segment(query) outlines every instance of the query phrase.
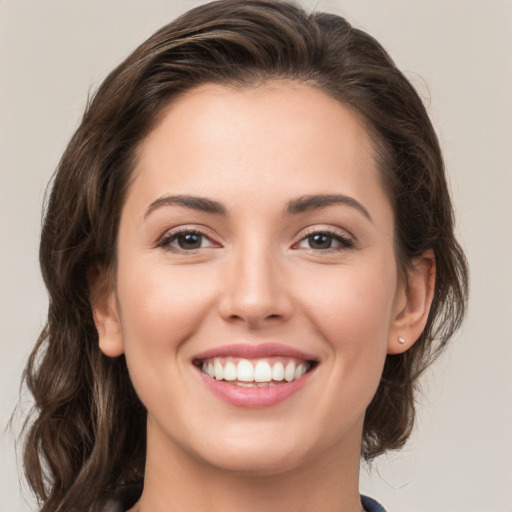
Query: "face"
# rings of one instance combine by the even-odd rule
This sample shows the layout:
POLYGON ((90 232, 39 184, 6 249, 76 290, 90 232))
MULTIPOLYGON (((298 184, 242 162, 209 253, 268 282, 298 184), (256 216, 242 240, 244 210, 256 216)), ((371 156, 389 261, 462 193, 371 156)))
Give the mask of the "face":
POLYGON ((135 389, 148 411, 148 454, 179 454, 201 463, 238 471, 279 472, 331 455, 338 458, 351 453, 359 456, 364 411, 376 392, 388 347, 398 337, 397 320, 403 317, 407 296, 398 279, 393 246, 394 219, 390 203, 381 184, 368 134, 352 112, 322 92, 300 84, 277 82, 238 91, 210 84, 193 89, 171 104, 161 121, 140 147, 134 178, 123 209, 119 228, 116 285, 105 310, 95 310, 102 350, 112 357, 124 352, 135 389))

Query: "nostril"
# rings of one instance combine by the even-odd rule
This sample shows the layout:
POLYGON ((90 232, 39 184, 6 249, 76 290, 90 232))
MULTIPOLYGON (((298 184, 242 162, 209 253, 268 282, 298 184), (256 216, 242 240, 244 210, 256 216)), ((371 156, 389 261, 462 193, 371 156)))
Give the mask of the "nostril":
POLYGON ((235 322, 241 322, 246 323, 250 326, 256 327, 256 326, 264 323, 270 321, 279 321, 283 319, 285 315, 277 314, 271 314, 267 315, 263 314, 259 314, 256 312, 248 312, 245 314, 233 314, 228 317, 228 320, 235 322))

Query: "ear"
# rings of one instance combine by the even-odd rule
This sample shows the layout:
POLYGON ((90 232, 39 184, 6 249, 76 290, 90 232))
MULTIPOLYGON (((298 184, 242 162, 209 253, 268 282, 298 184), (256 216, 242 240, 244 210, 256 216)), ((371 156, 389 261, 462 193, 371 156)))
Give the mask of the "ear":
POLYGON ((395 302, 394 316, 389 335, 387 354, 398 354, 404 352, 417 341, 424 329, 428 318, 434 294, 436 274, 435 256, 432 250, 428 250, 419 257, 414 259, 412 263, 412 268, 407 269, 406 275, 399 286, 395 302))
POLYGON ((110 357, 117 357, 124 353, 124 346, 122 338, 121 324, 115 292, 110 279, 108 277, 108 271, 97 271, 94 276, 90 276, 89 280, 90 286, 90 299, 94 322, 98 333, 99 345, 101 351, 106 355, 110 357))

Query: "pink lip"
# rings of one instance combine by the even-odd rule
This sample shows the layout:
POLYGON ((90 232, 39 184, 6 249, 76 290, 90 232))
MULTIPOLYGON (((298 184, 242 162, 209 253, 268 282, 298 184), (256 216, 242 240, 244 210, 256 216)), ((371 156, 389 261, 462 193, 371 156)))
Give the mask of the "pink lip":
POLYGON ((305 353, 288 346, 276 343, 264 343, 255 345, 244 343, 236 343, 221 346, 208 350, 196 355, 193 359, 195 360, 199 359, 203 360, 215 357, 237 357, 250 359, 270 357, 276 356, 291 357, 304 360, 317 361, 316 357, 310 354, 305 353))
MULTIPOLYGON (((299 391, 309 381, 314 369, 294 381, 283 383, 270 387, 241 387, 225 381, 219 381, 206 375, 197 366, 197 371, 208 389, 216 396, 225 402, 236 407, 255 408, 261 408, 273 406, 287 399, 299 391)), ((201 352, 194 357, 193 361, 203 360, 218 357, 236 357, 250 359, 281 356, 310 361, 319 361, 316 357, 288 346, 276 343, 264 343, 256 345, 244 343, 236 343, 221 346, 201 352)))
POLYGON ((236 407, 255 408, 261 408, 273 406, 297 393, 309 380, 314 370, 289 383, 285 383, 270 387, 240 387, 223 381, 219 381, 203 373, 198 368, 198 371, 204 383, 212 393, 225 402, 236 407))

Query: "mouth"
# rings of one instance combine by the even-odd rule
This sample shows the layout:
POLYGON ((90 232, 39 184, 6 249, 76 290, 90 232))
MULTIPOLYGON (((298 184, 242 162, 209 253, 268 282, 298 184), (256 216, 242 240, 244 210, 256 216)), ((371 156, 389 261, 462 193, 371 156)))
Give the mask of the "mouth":
POLYGON ((235 407, 259 408, 273 406, 299 392, 310 381, 315 369, 321 362, 310 355, 280 344, 268 343, 257 345, 243 343, 224 346, 209 350, 195 356, 192 361, 207 388, 216 396, 225 402, 235 407))
POLYGON ((301 358, 280 356, 252 359, 228 356, 222 357, 213 357, 202 359, 198 358, 193 361, 194 365, 200 369, 203 374, 213 379, 241 387, 256 387, 260 388, 278 386, 296 381, 311 371, 317 366, 318 362, 314 360, 306 360, 301 358))

